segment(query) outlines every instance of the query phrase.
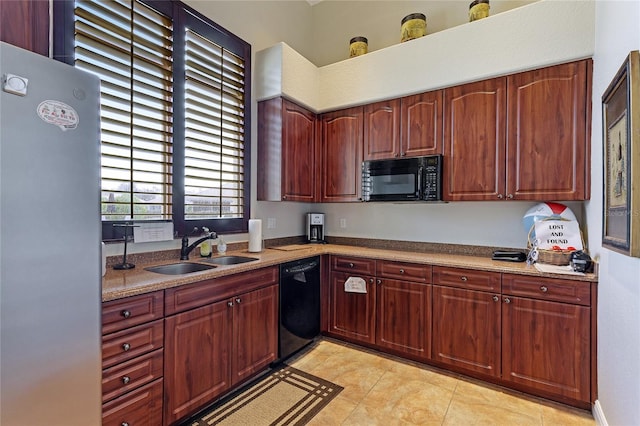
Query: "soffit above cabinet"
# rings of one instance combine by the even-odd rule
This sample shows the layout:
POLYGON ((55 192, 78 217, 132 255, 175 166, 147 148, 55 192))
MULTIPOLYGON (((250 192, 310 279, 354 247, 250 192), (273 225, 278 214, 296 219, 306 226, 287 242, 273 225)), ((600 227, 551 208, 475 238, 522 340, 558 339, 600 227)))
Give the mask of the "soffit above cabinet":
POLYGON ((292 99, 316 112, 321 112, 388 99, 531 69, 562 63, 594 56, 595 1, 564 1, 542 0, 525 6, 472 22, 322 67, 316 66, 283 42, 256 53, 256 100, 262 100, 282 96, 292 99))

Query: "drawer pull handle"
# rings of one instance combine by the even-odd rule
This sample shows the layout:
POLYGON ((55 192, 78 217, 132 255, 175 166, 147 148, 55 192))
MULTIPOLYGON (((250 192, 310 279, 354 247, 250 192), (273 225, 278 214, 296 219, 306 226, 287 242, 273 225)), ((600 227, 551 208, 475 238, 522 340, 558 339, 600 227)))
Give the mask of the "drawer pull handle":
POLYGON ((131 312, 128 310, 123 310, 121 313, 122 317, 126 319, 130 317, 131 316, 131 312))
POLYGON ((127 352, 128 351, 131 349, 131 345, 128 343, 124 343, 122 346, 123 351, 127 352))
POLYGON ((506 297, 505 299, 504 297, 504 303, 508 304, 512 302, 511 301, 510 298, 506 297))
POLYGON ((543 293, 546 293, 548 291, 548 287, 546 286, 541 286, 540 289, 543 293))
POLYGON ((499 301, 499 297, 496 295, 494 295, 492 299, 493 299, 494 302, 498 302, 499 301))
POLYGON ((122 379, 123 384, 125 385, 129 384, 131 379, 130 378, 129 376, 123 376, 122 379))
POLYGON ((465 276, 462 276, 461 279, 461 281, 465 282, 469 279, 465 276))
POLYGON ((349 263, 348 267, 349 265, 349 268, 353 268, 354 266, 354 264, 353 263, 349 263))
POLYGON ((399 272, 400 274, 404 274, 405 272, 405 270, 404 269, 400 269, 399 272))

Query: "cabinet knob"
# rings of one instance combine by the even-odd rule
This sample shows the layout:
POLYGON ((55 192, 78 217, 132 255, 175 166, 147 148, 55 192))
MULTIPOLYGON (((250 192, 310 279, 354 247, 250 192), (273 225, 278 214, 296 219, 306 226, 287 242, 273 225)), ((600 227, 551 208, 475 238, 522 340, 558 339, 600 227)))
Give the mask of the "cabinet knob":
POLYGON ((400 156, 402 157, 406 156, 406 153, 405 152, 401 152, 400 156))
POLYGON ((131 312, 128 310, 125 310, 121 311, 121 313, 122 317, 126 319, 130 317, 131 316, 131 312))
POLYGON ((377 284, 381 284, 382 282, 382 280, 380 279, 378 279, 376 280, 377 284))
POLYGON ((512 302, 511 301, 510 298, 506 297, 504 299, 504 303, 508 304, 512 302))
POLYGON ((468 278, 465 276, 461 276, 460 280, 464 282, 468 281, 468 278))
POLYGON ((121 426, 129 426, 129 423, 127 422, 123 422, 122 421, 121 426))
POLYGON ((404 274, 405 272, 405 270, 404 269, 400 269, 399 272, 400 274, 404 274))
POLYGON ((227 303, 228 307, 232 307, 233 306, 233 302, 232 301, 228 301, 227 303))
POLYGON ((543 286, 540 287, 541 292, 546 293, 548 291, 548 287, 543 285, 543 286))
POLYGON ((348 267, 349 265, 349 268, 353 268, 354 266, 354 264, 353 263, 349 263, 348 267))
POLYGON ((241 299, 240 298, 236 298, 235 301, 238 305, 239 304, 241 303, 241 299))
POLYGON ((496 295, 494 295, 492 299, 493 299, 494 302, 498 302, 499 301, 499 297, 496 295))
POLYGON ((123 376, 122 379, 123 384, 125 384, 125 385, 129 383, 130 383, 130 377, 128 376, 123 376))
POLYGON ((374 283, 374 279, 372 277, 371 279, 370 277, 369 282, 373 284, 374 283))
POLYGON ((508 194, 506 198, 508 199, 512 199, 514 198, 513 194, 508 194))
POLYGON ((497 198, 499 199, 503 199, 504 198, 503 194, 498 194, 497 198))
POLYGON ((287 198, 286 194, 285 196, 284 194, 282 197, 283 200, 286 200, 287 198))
POLYGON ((123 351, 127 352, 128 351, 131 349, 131 345, 129 343, 125 343, 121 345, 123 346, 122 347, 123 351))

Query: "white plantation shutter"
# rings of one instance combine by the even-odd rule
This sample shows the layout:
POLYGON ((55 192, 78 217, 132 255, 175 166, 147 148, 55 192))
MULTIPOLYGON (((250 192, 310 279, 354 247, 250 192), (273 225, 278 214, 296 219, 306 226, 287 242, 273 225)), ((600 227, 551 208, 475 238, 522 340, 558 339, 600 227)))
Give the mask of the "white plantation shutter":
POLYGON ((244 201, 244 83, 244 60, 211 41, 188 29, 186 33, 185 64, 185 195, 184 211, 186 219, 203 219, 220 217, 231 218, 243 217, 244 201))

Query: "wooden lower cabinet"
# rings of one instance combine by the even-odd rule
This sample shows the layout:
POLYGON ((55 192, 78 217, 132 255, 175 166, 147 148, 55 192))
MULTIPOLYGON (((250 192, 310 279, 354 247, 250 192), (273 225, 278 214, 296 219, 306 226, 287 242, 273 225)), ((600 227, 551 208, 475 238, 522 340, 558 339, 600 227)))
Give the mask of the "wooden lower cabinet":
POLYGON ((158 380, 126 394, 103 405, 102 426, 121 426, 125 425, 136 426, 157 426, 162 424, 163 383, 162 378, 158 380))
POLYGON ((500 344, 501 322, 501 311, 500 294, 434 285, 433 290, 433 343, 432 356, 433 360, 446 364, 495 377, 500 377, 501 371, 501 348, 500 344))
POLYGON ((373 276, 356 275, 338 272, 332 272, 330 278, 330 294, 329 333, 339 337, 344 337, 350 340, 371 344, 375 343, 375 323, 376 287, 373 276), (352 276, 362 278, 366 283, 366 293, 345 292, 345 282, 352 276))
POLYGON ((167 317, 165 321, 165 424, 170 425, 193 414, 239 383, 250 377, 277 358, 277 301, 278 293, 276 284, 267 287, 242 294, 198 308, 167 317))
POLYGON ((431 350, 430 332, 431 328, 431 285, 390 279, 377 279, 376 345, 380 347, 426 359, 430 358, 431 350))
POLYGON ((503 353, 502 378, 507 381, 550 394, 573 400, 589 402, 590 394, 590 308, 585 306, 507 296, 503 296, 502 355, 503 353))

